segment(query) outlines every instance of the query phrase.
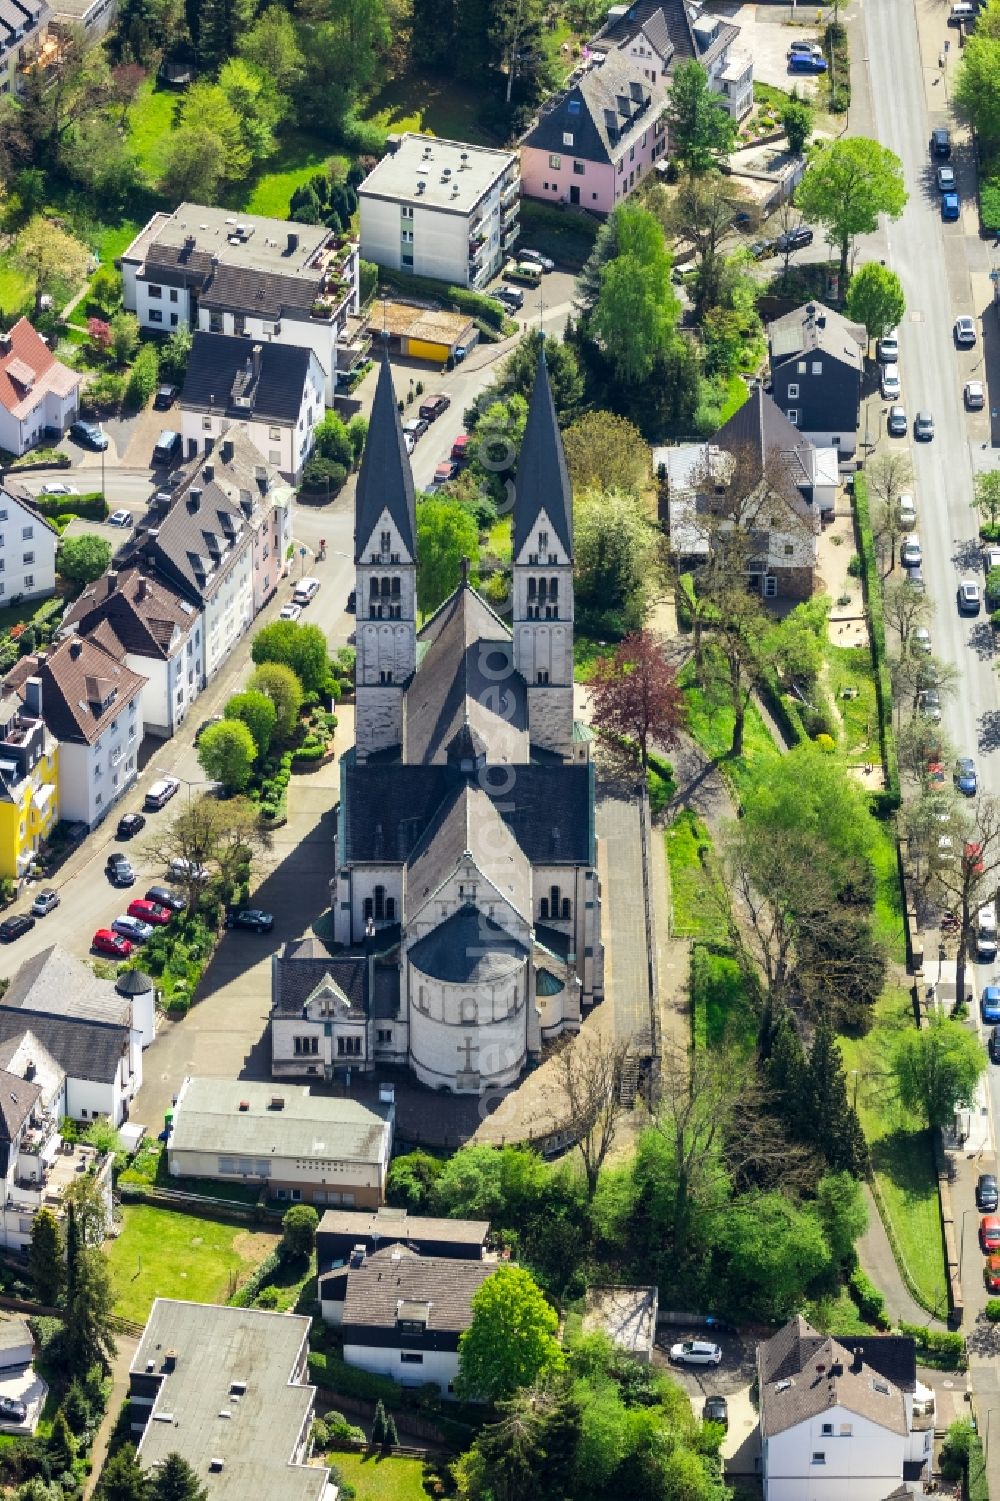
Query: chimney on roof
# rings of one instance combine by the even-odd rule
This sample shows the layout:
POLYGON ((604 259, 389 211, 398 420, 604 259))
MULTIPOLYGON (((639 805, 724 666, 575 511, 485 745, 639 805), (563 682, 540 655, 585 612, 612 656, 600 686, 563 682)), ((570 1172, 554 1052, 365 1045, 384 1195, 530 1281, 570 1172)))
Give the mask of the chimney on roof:
POLYGON ((201 487, 195 486, 190 489, 188 496, 188 509, 192 514, 197 512, 200 508, 202 492, 201 487))
POLYGON ((202 477, 207 482, 211 482, 214 478, 215 469, 214 462, 207 462, 203 465, 202 472, 202 477))
POLYGON ((42 719, 42 683, 40 677, 32 676, 27 679, 24 685, 24 701, 26 713, 33 718, 42 719))
POLYGON ((231 464, 234 456, 234 444, 232 440, 227 438, 222 441, 220 452, 221 459, 223 464, 227 465, 231 464))
POLYGON ((863 1346, 858 1345, 854 1351, 851 1366, 851 1372, 857 1374, 862 1370, 863 1364, 863 1346))
POLYGON ((29 1060, 25 1067, 24 1077, 27 1082, 30 1082, 34 1080, 36 1072, 36 1066, 33 1060, 29 1060))
POLYGON ((82 643, 79 639, 75 638, 70 642, 69 651, 70 656, 73 660, 77 660, 80 656, 82 652, 82 643))
POLYGON ((287 237, 287 250, 288 254, 292 254, 298 249, 299 243, 299 236, 297 232, 289 231, 287 237))
POLYGON ((5 355, 9 354, 12 349, 12 336, 10 331, 0 333, 0 354, 5 355))
POLYGON ((178 1358, 178 1351, 174 1348, 169 1348, 164 1352, 163 1363, 163 1368, 165 1372, 171 1372, 175 1370, 178 1358))
POLYGON ((118 584, 118 574, 116 569, 109 569, 107 573, 107 593, 110 594, 116 591, 118 584))
POLYGON ((140 576, 137 582, 135 597, 137 602, 141 602, 146 598, 148 590, 148 581, 144 576, 140 576))

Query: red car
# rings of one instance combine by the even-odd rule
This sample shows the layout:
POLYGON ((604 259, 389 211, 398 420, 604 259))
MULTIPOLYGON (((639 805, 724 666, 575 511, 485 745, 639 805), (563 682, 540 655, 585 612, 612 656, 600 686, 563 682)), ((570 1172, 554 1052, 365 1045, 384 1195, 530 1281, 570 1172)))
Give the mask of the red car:
POLYGON ((988 1215, 981 1218, 979 1237, 981 1246, 984 1252, 1000 1251, 1000 1216, 994 1215, 988 1215))
POLYGON ((469 458, 469 446, 472 440, 468 434, 462 433, 455 440, 452 446, 450 455, 451 459, 458 463, 462 463, 469 458))
POLYGON ((992 1293, 1000 1293, 1000 1255, 993 1255, 987 1258, 985 1269, 985 1280, 987 1289, 992 1293))
POLYGON ((931 785, 944 785, 946 782, 946 776, 945 769, 942 763, 938 761, 932 761, 928 763, 928 780, 931 785))
POLYGON ((984 864, 982 858, 982 844, 978 842, 969 842, 964 845, 963 856, 963 864, 976 875, 981 875, 984 870, 984 864))
POLYGON ((434 474, 433 481, 436 486, 447 483, 456 478, 459 468, 457 461, 450 459, 446 459, 437 465, 434 474))
POLYGON ((135 899, 128 905, 127 914, 153 925, 164 925, 170 922, 173 913, 168 907, 146 899, 135 899))
POLYGON ((131 942, 110 929, 102 928, 95 933, 92 943, 92 947, 95 952, 117 959, 129 958, 134 947, 131 942))

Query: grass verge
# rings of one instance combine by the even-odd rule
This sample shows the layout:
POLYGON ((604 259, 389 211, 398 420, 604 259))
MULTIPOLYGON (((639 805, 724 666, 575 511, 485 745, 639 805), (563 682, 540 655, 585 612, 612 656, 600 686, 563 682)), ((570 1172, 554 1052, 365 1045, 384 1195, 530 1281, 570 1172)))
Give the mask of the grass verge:
POLYGON ((107 1252, 116 1294, 115 1312, 121 1317, 144 1324, 156 1296, 206 1303, 224 1303, 232 1290, 273 1250, 280 1236, 272 1233, 144 1205, 127 1205, 124 1209, 124 1224, 121 1234, 108 1244, 107 1252))
POLYGON ((776 757, 779 753, 761 716, 753 703, 748 704, 745 719, 743 756, 732 759, 730 752, 735 717, 726 695, 712 687, 702 688, 696 682, 693 662, 686 664, 679 679, 688 704, 688 730, 699 745, 719 765, 719 769, 737 798, 753 780, 754 770, 763 760, 776 757))
POLYGON ((841 1037, 840 1046, 852 1094, 857 1079, 857 1108, 869 1147, 874 1176, 894 1237, 924 1306, 946 1317, 948 1306, 943 1240, 932 1139, 916 1119, 900 1109, 885 1087, 886 1055, 897 1033, 914 1025, 907 991, 889 986, 877 1004, 874 1029, 864 1038, 841 1037))
POLYGON ((665 847, 670 876, 673 932, 677 937, 706 940, 724 945, 728 939, 728 928, 725 915, 727 903, 725 891, 716 869, 711 838, 706 827, 693 811, 685 808, 665 831, 665 847))
POLYGON ((736 1049, 742 1055, 749 1055, 757 1040, 759 1008, 748 994, 747 979, 729 947, 696 943, 692 948, 691 979, 692 1021, 695 1047, 718 1049, 726 1045, 736 1049))

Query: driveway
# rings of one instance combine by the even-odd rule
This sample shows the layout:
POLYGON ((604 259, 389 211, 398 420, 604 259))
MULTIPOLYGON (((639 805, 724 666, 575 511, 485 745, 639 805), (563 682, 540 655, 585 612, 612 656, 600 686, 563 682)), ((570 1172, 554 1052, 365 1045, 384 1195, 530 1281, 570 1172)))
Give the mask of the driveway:
POLYGON ((737 42, 738 49, 752 56, 755 81, 790 91, 793 86, 797 86, 800 97, 813 97, 817 88, 816 79, 808 75, 790 74, 788 70, 787 51, 792 40, 819 40, 819 28, 813 25, 817 12, 814 6, 800 8, 803 20, 808 17, 808 24, 788 23, 793 7, 783 4, 741 4, 725 3, 712 6, 712 13, 724 16, 742 29, 737 42))

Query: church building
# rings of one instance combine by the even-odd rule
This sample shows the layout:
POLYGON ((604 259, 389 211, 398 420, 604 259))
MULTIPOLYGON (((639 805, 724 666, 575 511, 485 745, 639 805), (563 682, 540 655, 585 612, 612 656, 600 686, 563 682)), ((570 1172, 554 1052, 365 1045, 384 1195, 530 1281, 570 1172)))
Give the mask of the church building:
POLYGON ((383 361, 356 492, 355 543, 357 617, 356 746, 342 757, 331 894, 336 944, 331 951, 314 938, 290 945, 273 961, 272 1070, 276 1076, 333 1076, 339 1071, 405 1063, 430 1088, 477 1094, 511 1085, 550 1037, 579 1027, 583 1013, 603 995, 603 954, 596 846, 594 773, 588 730, 573 719, 573 534, 572 495, 544 358, 539 363, 517 470, 512 522, 512 623, 509 627, 471 586, 466 565, 452 595, 418 628, 415 496, 389 365, 383 361))

